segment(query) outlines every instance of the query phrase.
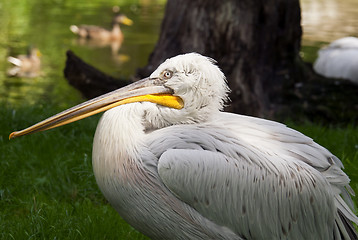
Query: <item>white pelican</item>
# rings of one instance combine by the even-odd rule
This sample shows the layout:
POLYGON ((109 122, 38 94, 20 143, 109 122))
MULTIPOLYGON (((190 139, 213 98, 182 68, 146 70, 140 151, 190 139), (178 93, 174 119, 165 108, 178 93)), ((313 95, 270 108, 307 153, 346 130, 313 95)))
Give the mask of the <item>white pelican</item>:
POLYGON ((352 37, 346 37, 334 41, 328 46, 318 51, 318 57, 314 64, 314 70, 318 73, 326 77, 341 78, 350 80, 358 84, 358 38, 352 37))
POLYGON ((342 170, 342 162, 327 150, 302 134, 279 123, 257 118, 228 113, 220 111, 227 98, 228 88, 223 74, 212 59, 193 53, 173 57, 165 61, 147 78, 64 111, 26 129, 11 134, 10 138, 57 127, 106 110, 97 126, 93 146, 93 169, 99 187, 110 203, 127 222, 144 234, 155 239, 356 239, 356 233, 352 223, 358 223, 358 218, 352 211, 353 203, 349 195, 354 193, 349 185, 349 178, 342 170))

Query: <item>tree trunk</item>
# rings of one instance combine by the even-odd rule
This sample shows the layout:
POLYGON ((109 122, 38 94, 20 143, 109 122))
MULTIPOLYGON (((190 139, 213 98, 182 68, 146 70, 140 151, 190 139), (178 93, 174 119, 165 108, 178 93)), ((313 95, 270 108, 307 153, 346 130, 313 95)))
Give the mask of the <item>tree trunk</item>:
POLYGON ((180 54, 190 52, 197 52, 217 60, 227 79, 232 92, 230 96, 232 102, 227 110, 252 115, 269 117, 281 109, 283 102, 282 95, 283 85, 293 85, 292 74, 299 57, 300 42, 301 36, 299 0, 272 0, 268 1, 254 0, 225 0, 221 1, 211 0, 168 0, 159 40, 149 59, 148 65, 137 72, 139 77, 147 76, 161 63, 167 58, 180 54))

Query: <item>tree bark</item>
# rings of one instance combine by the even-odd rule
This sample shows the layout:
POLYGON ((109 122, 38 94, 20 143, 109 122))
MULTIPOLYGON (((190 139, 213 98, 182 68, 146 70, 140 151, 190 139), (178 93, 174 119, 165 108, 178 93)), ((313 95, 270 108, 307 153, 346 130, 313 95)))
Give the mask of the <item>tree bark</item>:
POLYGON ((227 78, 229 85, 232 90, 230 97, 232 102, 227 110, 252 115, 270 117, 274 113, 280 110, 283 104, 282 93, 284 85, 292 84, 292 73, 299 55, 301 33, 299 0, 272 0, 268 1, 254 0, 225 0, 221 1, 211 0, 168 0, 159 40, 149 59, 148 65, 137 72, 140 77, 147 76, 162 62, 167 58, 180 54, 190 52, 197 52, 216 59, 227 78))

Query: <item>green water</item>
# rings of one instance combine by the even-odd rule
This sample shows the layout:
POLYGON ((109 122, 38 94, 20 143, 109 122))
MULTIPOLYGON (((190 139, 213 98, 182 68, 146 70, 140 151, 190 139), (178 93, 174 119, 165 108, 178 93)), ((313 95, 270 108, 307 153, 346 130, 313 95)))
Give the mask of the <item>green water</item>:
POLYGON ((63 75, 66 57, 65 52, 69 49, 86 61, 106 73, 116 77, 129 77, 133 75, 138 67, 144 66, 157 40, 166 1, 99 1, 41 0, 6 0, 0 3, 0 101, 11 106, 43 104, 52 103, 65 108, 82 101, 80 93, 69 85, 63 75), (96 47, 80 44, 77 38, 69 29, 70 25, 90 24, 109 28, 113 15, 112 8, 115 4, 120 6, 122 12, 135 22, 132 26, 123 26, 122 28, 125 38, 118 52, 113 53, 111 46, 96 47), (12 66, 6 61, 7 57, 26 53, 28 46, 35 46, 41 51, 41 71, 40 76, 32 78, 7 77, 7 70, 12 66))

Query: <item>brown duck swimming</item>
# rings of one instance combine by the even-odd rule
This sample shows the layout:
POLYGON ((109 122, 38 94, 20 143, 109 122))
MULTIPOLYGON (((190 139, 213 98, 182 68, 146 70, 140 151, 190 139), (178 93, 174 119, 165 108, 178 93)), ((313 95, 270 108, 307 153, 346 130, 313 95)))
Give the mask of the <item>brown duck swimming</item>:
POLYGON ((113 22, 112 30, 108 30, 104 28, 98 26, 90 25, 79 25, 81 26, 72 25, 70 26, 70 30, 81 38, 92 39, 100 41, 108 42, 111 41, 123 41, 123 34, 120 27, 120 24, 128 25, 129 26, 133 24, 133 21, 127 17, 123 14, 119 14, 114 17, 113 22))
POLYGON ((40 57, 41 55, 40 51, 36 48, 29 48, 27 54, 25 55, 20 55, 16 57, 14 57, 10 56, 6 59, 15 66, 9 69, 7 73, 9 76, 28 77, 35 77, 39 75, 41 65, 41 61, 40 57))

